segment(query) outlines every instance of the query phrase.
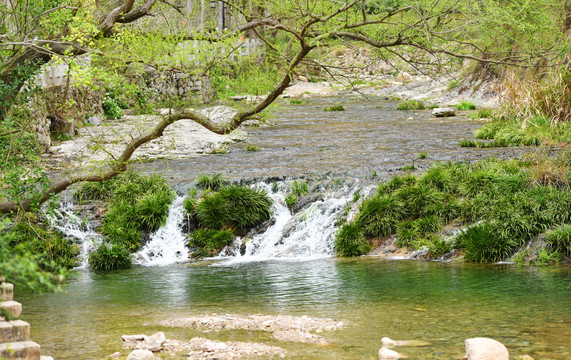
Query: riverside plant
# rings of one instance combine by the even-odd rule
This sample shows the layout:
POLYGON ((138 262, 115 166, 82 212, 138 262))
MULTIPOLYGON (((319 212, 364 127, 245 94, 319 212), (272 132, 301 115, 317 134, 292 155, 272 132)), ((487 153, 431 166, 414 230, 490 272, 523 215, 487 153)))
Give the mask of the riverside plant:
POLYGON ((370 247, 366 239, 360 226, 355 223, 345 223, 339 230, 337 234, 334 247, 338 255, 344 257, 349 257, 360 256, 370 251, 370 247))
POLYGON ((88 262, 91 269, 95 271, 108 271, 122 269, 126 269, 132 267, 132 256, 129 251, 120 245, 113 245, 101 244, 96 251, 89 253, 88 262))
POLYGON ((398 110, 423 110, 426 108, 424 103, 420 100, 408 100, 398 104, 396 108, 398 110))
MULTIPOLYGON (((568 186, 554 186, 536 181, 534 169, 539 162, 546 173, 552 169, 559 174, 562 170, 558 166, 571 163, 571 155, 562 153, 559 158, 544 158, 540 161, 519 160, 504 161, 492 158, 474 164, 452 163, 434 165, 422 176, 407 175, 395 177, 379 186, 376 194, 362 202, 354 224, 360 228, 366 239, 395 236, 397 246, 417 249, 427 245, 431 257, 437 257, 456 248, 464 256, 465 261, 484 262, 503 260, 510 256, 522 245, 550 229, 559 229, 557 234, 566 234, 567 226, 571 221, 571 192, 568 186), (465 229, 454 241, 442 242, 442 227, 448 224, 465 229)), ((557 236, 555 231, 550 231, 546 237, 560 253, 569 256, 570 244, 563 235, 557 236)))

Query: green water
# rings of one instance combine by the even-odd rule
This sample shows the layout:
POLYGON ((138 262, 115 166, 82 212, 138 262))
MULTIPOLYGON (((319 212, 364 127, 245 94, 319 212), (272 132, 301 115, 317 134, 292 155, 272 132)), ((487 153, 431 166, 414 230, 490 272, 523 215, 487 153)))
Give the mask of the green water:
POLYGON ((472 337, 492 337, 506 344, 513 358, 527 353, 537 359, 571 359, 571 270, 569 266, 531 268, 508 265, 451 264, 408 261, 391 261, 369 258, 352 260, 327 259, 303 262, 267 262, 220 266, 178 264, 167 267, 143 268, 104 274, 81 273, 67 288, 67 293, 36 295, 21 293, 15 295, 24 306, 24 319, 32 324, 32 339, 42 344, 42 352, 59 360, 72 359, 102 359, 117 351, 129 352, 121 347, 121 335, 164 331, 168 338, 184 340, 196 336, 222 340, 263 342, 287 348, 290 359, 376 359, 381 338, 386 336, 399 340, 415 339, 431 342, 430 347, 398 349, 414 359, 458 359, 463 355, 464 339, 472 337), (210 313, 261 314, 285 314, 335 318, 347 324, 343 330, 321 334, 335 343, 326 347, 274 341, 266 332, 246 331, 205 332, 158 326, 159 321, 183 316, 210 313))

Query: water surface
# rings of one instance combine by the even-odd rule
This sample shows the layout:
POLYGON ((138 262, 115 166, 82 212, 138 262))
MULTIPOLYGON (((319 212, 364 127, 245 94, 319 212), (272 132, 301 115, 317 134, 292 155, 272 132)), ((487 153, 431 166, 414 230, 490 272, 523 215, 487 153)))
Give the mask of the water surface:
POLYGON ((24 304, 24 319, 32 324, 32 338, 42 345, 43 352, 61 360, 103 358, 121 349, 121 335, 164 331, 168 338, 188 340, 196 335, 211 339, 262 342, 286 348, 292 359, 376 359, 382 336, 398 339, 415 339, 431 342, 431 347, 398 349, 414 359, 459 359, 463 354, 463 339, 482 336, 494 338, 506 344, 512 356, 528 354, 537 359, 571 359, 571 269, 567 266, 531 268, 508 265, 489 265, 380 260, 375 258, 357 259, 326 259, 300 262, 274 261, 236 264, 229 266, 212 266, 208 263, 178 264, 160 268, 146 267, 103 274, 83 272, 68 285, 66 294, 37 295, 18 293, 16 298, 24 304), (285 314, 335 318, 347 324, 344 330, 322 334, 335 344, 326 347, 277 342, 266 332, 242 331, 202 332, 197 330, 179 329, 158 326, 159 321, 182 316, 211 313, 260 314, 285 314))

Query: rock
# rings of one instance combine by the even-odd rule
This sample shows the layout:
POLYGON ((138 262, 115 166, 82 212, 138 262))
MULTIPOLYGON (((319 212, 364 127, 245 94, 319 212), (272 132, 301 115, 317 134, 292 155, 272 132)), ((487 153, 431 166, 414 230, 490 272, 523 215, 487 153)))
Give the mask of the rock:
POLYGON ((404 355, 392 350, 382 347, 379 351, 378 356, 379 354, 379 359, 395 359, 408 358, 408 356, 404 355))
POLYGON ((164 343, 166 339, 165 334, 162 332, 158 332, 153 335, 149 336, 145 336, 145 341, 143 342, 144 348, 153 352, 157 352, 161 350, 164 343))
POLYGON ((524 356, 520 356, 519 359, 520 360, 534 360, 531 356, 527 355, 522 355, 524 356))
POLYGON ((394 340, 387 337, 383 337, 381 340, 382 344, 383 347, 388 348, 399 346, 418 347, 427 346, 432 345, 429 343, 424 341, 414 340, 394 340))
POLYGON ((153 360, 155 359, 152 352, 147 350, 133 350, 128 356, 126 360, 153 360))
POLYGON ((298 80, 304 82, 309 82, 308 78, 302 75, 298 75, 298 80))
POLYGON ((434 108, 432 114, 436 117, 446 117, 455 116, 456 114, 455 109, 451 108, 434 108))
POLYGON ((275 331, 272 335, 274 339, 281 341, 295 342, 302 343, 309 343, 321 345, 329 345, 331 344, 328 340, 321 336, 307 332, 303 331, 288 330, 290 331, 275 331))
POLYGON ((179 349, 192 349, 188 355, 188 359, 202 359, 233 360, 243 358, 251 359, 254 357, 265 359, 278 357, 283 358, 287 353, 285 349, 278 347, 257 343, 231 342, 225 342, 210 340, 203 338, 193 338, 189 343, 185 344, 181 343, 177 345, 179 349))
POLYGON ((87 121, 88 123, 95 126, 99 126, 101 124, 101 120, 96 116, 92 116, 87 119, 87 121))
POLYGON ((121 356, 121 353, 120 352, 116 352, 112 354, 109 356, 112 358, 117 358, 121 356))
POLYGON ((124 346, 132 348, 136 347, 139 343, 145 340, 145 335, 141 334, 139 335, 122 335, 121 340, 122 338, 123 344, 124 346))
POLYGON ((474 338, 465 340, 466 352, 466 360, 509 360, 509 354, 507 349, 504 345, 497 341, 489 338, 474 338))

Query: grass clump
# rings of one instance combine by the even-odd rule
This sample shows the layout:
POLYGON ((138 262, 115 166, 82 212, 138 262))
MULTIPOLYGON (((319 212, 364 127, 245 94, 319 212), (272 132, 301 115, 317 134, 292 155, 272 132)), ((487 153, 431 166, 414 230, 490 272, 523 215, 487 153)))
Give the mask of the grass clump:
POLYGON ((347 223, 340 228, 335 239, 335 250, 339 256, 346 257, 354 257, 363 255, 370 251, 370 247, 364 235, 360 225, 353 223, 347 223))
POLYGON ((550 231, 546 234, 545 241, 553 248, 560 253, 566 256, 571 256, 571 225, 565 224, 555 229, 550 231))
POLYGON ((423 110, 426 108, 425 107, 424 103, 420 100, 408 100, 398 104, 396 108, 398 110, 423 110))
POLYGON ((460 103, 455 106, 457 110, 462 110, 460 111, 467 110, 474 110, 476 109, 476 105, 473 102, 462 100, 460 103))
POLYGON ((260 147, 257 146, 252 144, 248 144, 245 149, 246 151, 255 152, 260 151, 260 147))
POLYGON ((486 109, 481 109, 471 114, 470 117, 472 119, 488 119, 493 117, 493 110, 488 108, 484 108, 486 109))
POLYGON ((303 100, 299 99, 291 99, 290 98, 289 103, 295 105, 304 103, 303 102, 303 100))
POLYGON ((464 257, 467 261, 478 262, 493 262, 502 260, 508 256, 514 244, 508 239, 498 236, 493 231, 492 227, 485 223, 482 223, 469 227, 456 238, 456 247, 466 250, 464 257))
POLYGON ((324 111, 330 112, 339 111, 345 111, 345 109, 343 105, 334 105, 324 108, 324 111))
POLYGON ((382 195, 380 196, 375 196, 366 200, 361 204, 359 214, 356 220, 357 224, 361 227, 366 235, 372 237, 383 237, 391 234, 396 228, 399 222, 405 214, 405 210, 400 202, 395 197, 388 195, 382 195))
POLYGON ((126 269, 132 267, 132 256, 129 251, 120 245, 111 245, 101 244, 96 251, 89 253, 88 262, 91 269, 95 271, 108 271, 122 269, 126 269))
POLYGON ((229 230, 196 229, 190 236, 190 237, 188 246, 193 250, 192 256, 197 257, 214 256, 219 251, 233 242, 234 236, 233 232, 229 230))
POLYGON ((226 179, 224 178, 222 174, 215 174, 211 176, 204 174, 200 174, 196 181, 196 186, 202 189, 214 191, 218 190, 226 183, 226 179))

